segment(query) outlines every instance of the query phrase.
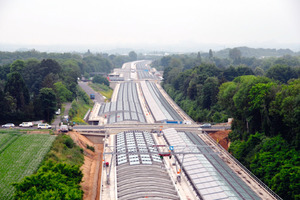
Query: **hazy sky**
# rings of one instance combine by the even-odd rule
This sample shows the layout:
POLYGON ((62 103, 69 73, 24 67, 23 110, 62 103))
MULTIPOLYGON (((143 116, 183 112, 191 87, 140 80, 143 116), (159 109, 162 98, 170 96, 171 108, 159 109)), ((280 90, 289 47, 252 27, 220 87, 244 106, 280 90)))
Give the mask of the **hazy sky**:
POLYGON ((209 46, 229 47, 246 45, 256 47, 279 47, 284 46, 300 50, 300 0, 183 0, 73 0, 0 0, 0 44, 30 45, 31 49, 38 45, 100 46, 108 48, 137 48, 150 47, 155 51, 155 47, 160 48, 176 47, 205 49, 209 46))

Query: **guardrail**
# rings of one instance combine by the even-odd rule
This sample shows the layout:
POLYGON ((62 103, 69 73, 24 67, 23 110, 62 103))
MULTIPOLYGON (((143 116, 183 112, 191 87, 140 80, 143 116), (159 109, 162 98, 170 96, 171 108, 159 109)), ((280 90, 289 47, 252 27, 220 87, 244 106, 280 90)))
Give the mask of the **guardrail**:
POLYGON ((264 183, 258 178, 249 170, 241 163, 226 150, 219 144, 208 135, 206 131, 203 131, 206 135, 209 140, 217 146, 229 157, 237 164, 252 178, 261 186, 270 194, 274 197, 279 200, 282 200, 282 198, 273 191, 264 183))

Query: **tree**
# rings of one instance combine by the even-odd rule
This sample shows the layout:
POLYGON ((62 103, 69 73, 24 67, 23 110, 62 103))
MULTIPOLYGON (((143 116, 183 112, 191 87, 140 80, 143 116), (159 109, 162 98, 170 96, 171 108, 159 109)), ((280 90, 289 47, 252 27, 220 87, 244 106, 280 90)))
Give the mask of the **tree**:
POLYGON ((53 74, 54 73, 49 73, 44 79, 43 78, 42 87, 45 87, 54 89, 54 83, 58 80, 58 76, 53 74))
POLYGON ((192 79, 189 83, 189 87, 187 89, 187 93, 188 97, 192 100, 196 100, 195 99, 197 96, 197 88, 196 81, 192 79))
POLYGON ((41 61, 40 70, 40 71, 43 75, 43 77, 44 77, 50 73, 56 74, 60 73, 62 69, 58 62, 52 59, 45 59, 41 61))
POLYGON ((30 99, 28 90, 22 77, 20 73, 18 72, 13 72, 9 74, 8 75, 8 79, 6 83, 4 91, 5 93, 9 93, 12 97, 16 99, 16 109, 20 111, 28 104, 30 99))
POLYGON ((254 71, 254 74, 258 76, 263 76, 264 74, 264 70, 260 67, 256 67, 254 71))
POLYGON ((56 163, 48 161, 39 169, 37 173, 30 176, 25 177, 21 182, 13 184, 16 189, 16 191, 14 195, 15 199, 64 199, 81 200, 83 196, 83 192, 80 187, 80 183, 82 179, 83 175, 78 165, 73 166, 65 163, 56 163))
POLYGON ((136 61, 137 59, 137 55, 134 51, 130 51, 129 54, 128 54, 131 61, 136 61))
MULTIPOLYGON (((104 57, 99 56, 95 56, 91 55, 83 58, 83 64, 85 67, 86 72, 105 72, 109 73, 113 67, 112 64, 109 60, 102 58, 104 57)), ((124 60, 119 61, 123 64, 123 62, 124 60)), ((121 64, 120 65, 121 67, 121 64)))
POLYGON ((231 81, 236 77, 238 76, 237 69, 236 71, 235 67, 231 66, 229 68, 225 69, 225 72, 224 70, 223 74, 226 80, 231 81))
POLYGON ((169 66, 170 60, 171 62, 172 57, 168 56, 165 56, 161 58, 160 63, 165 69, 167 66, 169 66))
POLYGON ((237 70, 237 75, 239 76, 250 75, 254 75, 254 74, 251 68, 243 65, 241 65, 237 67, 236 72, 237 70))
POLYGON ((283 83, 287 83, 288 81, 289 80, 295 78, 295 79, 298 78, 297 74, 295 69, 291 68, 290 66, 282 65, 274 65, 267 71, 266 76, 272 79, 277 80, 283 83))
POLYGON ((88 80, 90 78, 90 74, 86 72, 84 74, 84 78, 88 80))
POLYGON ((209 109, 214 105, 216 104, 217 100, 217 95, 219 91, 218 89, 219 85, 218 79, 215 77, 210 77, 206 79, 203 86, 203 90, 202 94, 203 96, 203 100, 202 107, 205 109, 209 109))
POLYGON ((10 65, 9 64, 5 64, 7 65, 0 66, 0 80, 7 80, 7 74, 11 73, 10 72, 10 65))
POLYGON ((287 164, 282 166, 280 171, 271 179, 271 189, 277 194, 286 199, 299 199, 300 195, 299 190, 300 192, 300 167, 298 166, 294 166, 290 164, 287 164))
POLYGON ((234 49, 230 49, 229 52, 229 58, 230 58, 232 59, 234 64, 240 64, 241 62, 241 55, 242 55, 240 50, 237 48, 232 48, 234 49))
POLYGON ((300 118, 300 79, 295 79, 297 80, 292 81, 287 85, 283 85, 280 91, 277 93, 275 98, 271 105, 270 114, 275 123, 273 125, 275 130, 273 131, 281 132, 282 136, 299 150, 300 148, 300 128, 299 124, 300 118))
POLYGON ((18 60, 14 61, 11 65, 10 70, 10 72, 17 72, 21 73, 25 66, 25 65, 24 61, 20 60, 18 60))
POLYGON ((109 81, 107 80, 108 79, 100 75, 96 75, 95 77, 94 75, 92 82, 94 83, 103 84, 109 86, 109 81))
POLYGON ((27 85, 30 92, 31 93, 38 94, 42 84, 44 78, 43 73, 39 70, 41 70, 40 65, 40 61, 36 59, 27 59, 29 60, 25 61, 25 67, 22 73, 22 75, 26 84, 27 85))
POLYGON ((68 101, 72 101, 72 92, 67 89, 65 85, 64 86, 62 82, 56 82, 54 85, 54 89, 56 93, 58 100, 59 98, 59 103, 67 102, 68 101))
POLYGON ((251 123, 254 131, 259 131, 263 132, 267 135, 270 135, 270 127, 272 127, 272 122, 270 118, 270 114, 269 111, 271 102, 275 99, 276 92, 277 90, 277 86, 276 84, 272 82, 267 82, 269 83, 258 83, 251 88, 249 92, 249 104, 250 106, 248 110, 252 112, 252 116, 251 123))
POLYGON ((16 108, 16 102, 14 98, 9 95, 9 93, 5 94, 0 88, 0 123, 4 123, 7 117, 8 113, 15 112, 16 108))
POLYGON ((39 99, 40 105, 41 105, 40 110, 43 115, 43 117, 47 122, 51 122, 52 118, 53 119, 56 109, 56 96, 54 91, 50 88, 42 88, 40 91, 39 95, 39 99))
POLYGON ((213 53, 211 49, 209 51, 209 59, 211 60, 213 57, 213 53))
POLYGON ((197 53, 196 64, 195 62, 196 66, 201 65, 202 61, 202 58, 200 52, 197 53))

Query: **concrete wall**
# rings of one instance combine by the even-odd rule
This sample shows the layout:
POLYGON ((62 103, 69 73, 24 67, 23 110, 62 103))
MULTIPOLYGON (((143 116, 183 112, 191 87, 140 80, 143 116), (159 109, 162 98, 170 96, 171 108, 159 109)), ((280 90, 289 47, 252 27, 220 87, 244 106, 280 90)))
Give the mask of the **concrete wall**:
POLYGON ((85 134, 81 134, 83 135, 87 138, 92 142, 96 144, 103 144, 103 142, 104 136, 98 136, 85 134))

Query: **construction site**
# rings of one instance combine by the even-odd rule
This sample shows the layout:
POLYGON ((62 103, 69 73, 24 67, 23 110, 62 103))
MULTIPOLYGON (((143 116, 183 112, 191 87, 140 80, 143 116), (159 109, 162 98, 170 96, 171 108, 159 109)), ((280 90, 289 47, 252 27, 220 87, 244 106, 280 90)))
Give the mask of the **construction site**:
POLYGON ((282 199, 277 195, 232 156, 227 151, 228 145, 228 128, 230 124, 208 128, 202 128, 189 117, 168 95, 159 84, 162 79, 162 75, 150 66, 151 61, 143 60, 123 64, 122 69, 115 69, 113 76, 117 79, 111 79, 111 84, 114 88, 114 92, 110 102, 96 102, 93 108, 85 117, 90 125, 82 126, 75 126, 74 129, 92 145, 96 145, 97 156, 95 165, 97 170, 93 170, 94 182, 95 192, 88 198, 105 200, 109 199, 177 199, 185 200, 198 199, 282 199))

